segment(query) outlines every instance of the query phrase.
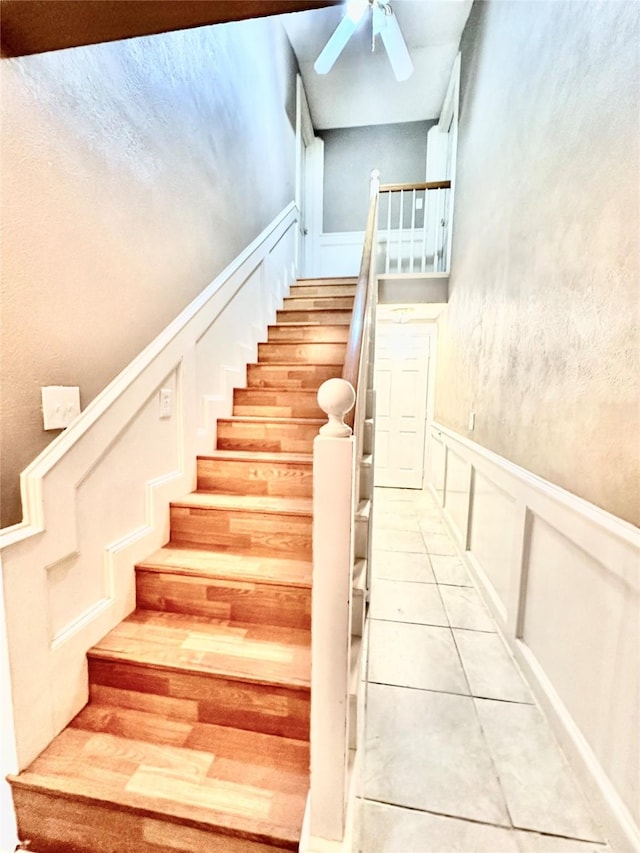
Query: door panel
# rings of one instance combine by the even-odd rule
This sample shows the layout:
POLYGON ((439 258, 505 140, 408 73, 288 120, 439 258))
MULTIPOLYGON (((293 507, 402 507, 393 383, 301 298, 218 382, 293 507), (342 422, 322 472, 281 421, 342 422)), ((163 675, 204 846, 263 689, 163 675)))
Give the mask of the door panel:
POLYGON ((388 323, 377 327, 375 373, 376 404, 375 485, 380 486, 414 488, 422 488, 424 461, 424 448, 430 337, 424 324, 388 323))

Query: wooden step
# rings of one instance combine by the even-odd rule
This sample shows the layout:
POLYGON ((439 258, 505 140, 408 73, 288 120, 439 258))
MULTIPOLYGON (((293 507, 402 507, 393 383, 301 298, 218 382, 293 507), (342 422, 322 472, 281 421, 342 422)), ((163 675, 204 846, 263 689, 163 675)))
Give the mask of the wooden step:
POLYGON ((324 285, 347 284, 357 284, 358 278, 357 276, 348 276, 346 277, 338 277, 298 278, 296 282, 296 286, 312 286, 324 285))
POLYGON ((253 554, 257 556, 284 556, 303 560, 311 557, 312 499, 300 498, 245 495, 222 495, 206 492, 194 492, 180 501, 172 502, 170 506, 170 541, 173 545, 190 546, 240 554, 253 554))
POLYGON ((197 490, 231 494, 280 496, 289 497, 312 497, 312 454, 288 453, 264 453, 245 451, 215 451, 212 455, 199 457, 197 463, 197 490))
POLYGON ((346 351, 346 343, 300 343, 281 342, 277 343, 258 343, 258 362, 263 363, 304 363, 337 364, 343 365, 346 351))
POLYGON ((349 337, 349 327, 345 324, 318 326, 311 323, 292 323, 282 326, 269 326, 267 337, 268 343, 276 343, 280 341, 297 341, 311 343, 346 343, 349 337))
POLYGON ((307 418, 321 418, 324 414, 317 401, 317 390, 289 389, 275 389, 235 388, 233 396, 233 415, 243 416, 286 417, 307 418))
POLYGON ((321 296, 325 297, 332 296, 355 296, 357 284, 353 283, 340 283, 336 284, 297 284, 290 287, 290 297, 312 297, 321 296))
POLYGON ((348 341, 349 327, 345 324, 328 324, 324 325, 310 324, 290 324, 286 325, 268 326, 268 342, 286 341, 309 342, 344 342, 348 341))
POLYGON ((218 418, 217 425, 217 448, 224 450, 238 450, 295 453, 312 453, 313 441, 322 425, 326 423, 326 419, 292 419, 249 417, 218 418))
POLYGON ((285 297, 283 300, 283 311, 290 311, 349 309, 353 309, 354 296, 348 295, 346 296, 333 296, 285 297))
POLYGON ((311 630, 311 562, 269 558, 245 557, 201 550, 165 547, 136 567, 136 601, 139 608, 206 616, 219 620, 311 630))
POLYGON ((276 313, 276 320, 278 325, 294 324, 343 324, 350 325, 352 314, 352 308, 342 308, 330 310, 321 308, 308 310, 304 310, 290 307, 285 310, 278 310, 276 313))
POLYGON ((341 376, 343 366, 334 364, 328 365, 279 364, 248 364, 247 369, 247 383, 248 387, 296 388, 317 390, 323 382, 330 378, 341 376))
POLYGON ((30 839, 33 853, 207 853, 218 850, 228 853, 267 853, 276 849, 297 850, 308 787, 308 744, 301 741, 199 722, 174 720, 152 713, 91 703, 20 776, 11 778, 21 839, 30 839))
POLYGON ((88 652, 91 701, 148 711, 176 719, 193 720, 299 739, 308 739, 310 663, 310 636, 309 631, 213 620, 209 617, 143 610, 136 610, 88 652))
POLYGON ((163 571, 167 570, 188 575, 209 574, 213 576, 244 581, 249 581, 288 585, 303 588, 311 588, 311 562, 285 558, 274 558, 213 552, 209 550, 184 549, 168 545, 153 553, 151 556, 138 565, 145 569, 163 571))

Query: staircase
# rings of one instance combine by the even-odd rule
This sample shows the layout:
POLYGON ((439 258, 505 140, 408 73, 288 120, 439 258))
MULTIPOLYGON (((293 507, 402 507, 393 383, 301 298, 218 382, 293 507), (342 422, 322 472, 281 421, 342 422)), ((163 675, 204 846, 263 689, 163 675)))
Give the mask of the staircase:
POLYGON ((20 835, 34 853, 250 853, 297 849, 309 784, 310 645, 312 525, 312 442, 325 418, 316 403, 316 390, 325 379, 341 375, 355 289, 354 279, 303 280, 294 285, 258 353, 258 363, 247 366, 247 388, 235 389, 232 416, 218 421, 216 451, 198 459, 197 491, 170 505, 170 542, 136 567, 137 609, 88 652, 90 703, 26 770, 11 779, 20 835))

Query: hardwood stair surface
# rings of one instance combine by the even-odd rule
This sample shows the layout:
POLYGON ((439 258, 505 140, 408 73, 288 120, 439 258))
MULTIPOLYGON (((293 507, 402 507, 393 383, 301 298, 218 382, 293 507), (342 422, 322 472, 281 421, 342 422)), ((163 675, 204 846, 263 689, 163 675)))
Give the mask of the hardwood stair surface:
POLYGON ((312 442, 326 419, 317 404, 317 388, 327 379, 341 375, 356 284, 355 278, 298 280, 258 349, 258 362, 247 366, 247 387, 234 390, 232 415, 218 420, 215 450, 197 460, 197 490, 170 505, 170 541, 136 566, 136 610, 88 651, 89 703, 24 772, 10 778, 21 840, 30 840, 33 853, 257 853, 298 848, 309 783, 312 478, 312 442))

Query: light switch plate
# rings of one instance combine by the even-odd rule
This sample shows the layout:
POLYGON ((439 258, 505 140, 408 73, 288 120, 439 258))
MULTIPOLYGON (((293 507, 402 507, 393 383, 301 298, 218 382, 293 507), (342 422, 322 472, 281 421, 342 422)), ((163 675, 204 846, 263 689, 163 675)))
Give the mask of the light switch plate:
POLYGON ((47 386, 41 388, 44 425, 45 430, 65 429, 80 413, 80 401, 79 386, 47 386))
POLYGON ((161 388, 159 394, 159 418, 170 418, 173 414, 173 390, 169 388, 161 388))

